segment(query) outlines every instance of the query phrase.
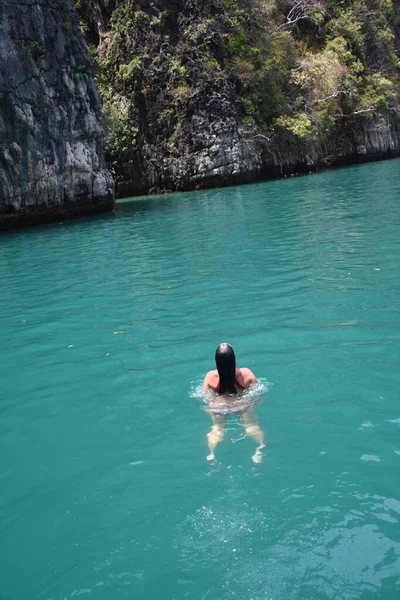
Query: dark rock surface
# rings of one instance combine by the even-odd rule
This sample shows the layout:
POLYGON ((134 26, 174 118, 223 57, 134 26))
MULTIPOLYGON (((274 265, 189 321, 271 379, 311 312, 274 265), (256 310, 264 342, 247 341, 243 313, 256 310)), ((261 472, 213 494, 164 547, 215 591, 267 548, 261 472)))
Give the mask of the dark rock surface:
POLYGON ((113 93, 123 99, 129 108, 131 122, 138 132, 134 151, 119 162, 115 171, 119 196, 230 185, 334 166, 387 158, 400 155, 400 107, 398 103, 386 109, 337 120, 334 128, 325 135, 315 136, 307 143, 277 133, 271 135, 255 123, 248 125, 244 117, 243 101, 237 81, 226 70, 227 40, 232 39, 231 26, 223 20, 223 6, 236 4, 217 0, 134 0, 123 3, 119 0, 89 0, 81 3, 80 13, 88 27, 88 40, 98 46, 99 55, 106 58, 107 79, 113 87, 113 93))
POLYGON ((91 67, 85 40, 80 31, 73 0, 1 0, 0 5, 0 229, 15 226, 110 210, 114 209, 114 186, 112 178, 104 163, 102 145, 102 129, 98 99, 91 75, 91 67))

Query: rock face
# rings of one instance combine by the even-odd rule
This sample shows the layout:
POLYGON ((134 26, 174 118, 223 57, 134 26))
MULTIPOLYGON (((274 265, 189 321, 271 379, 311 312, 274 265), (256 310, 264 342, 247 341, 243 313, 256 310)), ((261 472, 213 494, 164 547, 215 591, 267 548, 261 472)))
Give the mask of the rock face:
MULTIPOLYGON (((180 124, 175 124, 175 148, 163 141, 169 138, 154 110, 150 122, 159 126, 142 126, 142 182, 149 191, 182 190, 238 184, 256 180, 261 175, 263 164, 263 148, 256 137, 239 126, 235 108, 235 97, 232 89, 227 81, 221 81, 219 88, 208 89, 208 82, 204 81, 199 87, 198 91, 185 106, 185 117, 180 124)), ((153 99, 157 107, 157 98, 153 99)), ((142 118, 140 123, 147 123, 142 118)))
MULTIPOLYGON (((116 115, 122 106, 127 107, 129 126, 137 131, 135 143, 116 156, 108 157, 115 171, 118 193, 122 196, 144 193, 228 185, 332 166, 392 157, 400 155, 400 104, 394 96, 379 108, 374 99, 370 112, 364 100, 352 107, 349 99, 356 95, 354 86, 341 81, 333 91, 329 87, 317 97, 313 95, 313 85, 302 97, 290 74, 296 74, 301 66, 304 47, 296 58, 298 40, 304 35, 306 47, 309 43, 311 22, 291 38, 288 34, 275 43, 266 19, 260 35, 251 13, 265 5, 292 6, 290 2, 261 2, 254 0, 88 0, 80 3, 80 13, 87 26, 88 38, 97 46, 104 70, 102 84, 106 80, 110 87, 106 101, 114 97, 113 111, 116 115), (277 116, 292 114, 290 110, 310 113, 333 97, 340 98, 337 108, 328 108, 325 116, 317 112, 313 123, 335 122, 334 126, 319 126, 318 133, 307 138, 288 134, 276 121, 277 116), (263 51, 264 38, 270 40, 263 51), (245 24, 239 27, 240 18, 245 24)), ((377 40, 367 27, 364 33, 372 49, 370 59, 366 56, 364 89, 373 84, 388 85, 387 79, 380 83, 374 64, 380 56, 374 45, 377 40)), ((332 51, 319 54, 320 63, 310 62, 304 74, 332 59, 332 51)), ((336 59, 332 62, 342 74, 347 68, 336 59)), ((319 22, 327 24, 331 11, 319 22)), ((325 33, 328 40, 332 37, 329 27, 325 33)), ((340 36, 335 43, 347 45, 340 36)), ((117 135, 110 147, 119 145, 117 135)), ((321 44, 321 27, 317 36, 321 44)), ((320 79, 326 79, 328 68, 320 79)), ((361 85, 357 93, 364 93, 361 85)))
POLYGON ((265 136, 239 127, 235 118, 226 119, 217 115, 205 117, 200 125, 201 118, 193 117, 191 122, 192 136, 186 152, 181 156, 175 158, 161 153, 162 144, 144 145, 146 159, 143 163, 141 178, 133 178, 126 188, 129 195, 137 193, 158 192, 173 190, 186 190, 246 183, 297 173, 305 173, 322 168, 355 164, 400 156, 400 114, 396 116, 381 117, 352 131, 340 130, 325 144, 320 141, 306 147, 276 139, 268 140, 265 136))
POLYGON ((112 210, 114 206, 114 186, 112 178, 105 165, 102 152, 102 129, 98 99, 91 75, 91 67, 85 40, 80 31, 73 0, 8 0, 0 2, 0 228, 45 221, 77 215, 112 210))
POLYGON ((387 116, 380 115, 369 121, 361 120, 357 127, 349 128, 339 127, 329 139, 309 144, 306 148, 300 145, 287 147, 284 143, 274 140, 267 144, 263 140, 263 165, 261 169, 261 176, 290 174, 294 172, 306 172, 320 168, 326 168, 386 159, 400 156, 400 110, 387 116))

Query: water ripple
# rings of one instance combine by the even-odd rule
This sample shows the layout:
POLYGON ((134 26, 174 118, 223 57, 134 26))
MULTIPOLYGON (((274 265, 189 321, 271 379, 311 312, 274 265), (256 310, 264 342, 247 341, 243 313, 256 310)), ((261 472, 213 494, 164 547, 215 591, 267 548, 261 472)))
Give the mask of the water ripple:
POLYGON ((39 600, 90 596, 97 599, 130 598, 296 600, 393 600, 399 598, 400 514, 399 460, 400 314, 398 309, 400 256, 399 160, 308 177, 120 203, 114 215, 8 233, 0 237, 0 325, 3 350, 0 363, 0 564, 3 598, 39 600), (262 385, 244 400, 253 403, 263 399, 256 412, 267 443, 261 464, 253 464, 254 440, 246 438, 234 418, 228 419, 227 435, 218 447, 216 464, 206 462, 210 417, 198 408, 205 407, 200 383, 213 364, 214 349, 222 340, 233 343, 239 364, 252 368, 262 385))

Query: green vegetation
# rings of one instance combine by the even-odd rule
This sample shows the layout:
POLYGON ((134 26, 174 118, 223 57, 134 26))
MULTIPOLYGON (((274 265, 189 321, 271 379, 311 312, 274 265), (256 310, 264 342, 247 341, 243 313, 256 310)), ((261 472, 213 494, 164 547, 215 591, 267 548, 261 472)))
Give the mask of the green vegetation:
POLYGON ((31 59, 36 62, 42 60, 45 56, 44 52, 41 45, 38 41, 23 39, 16 41, 23 46, 31 59))
MULTIPOLYGON (((314 141, 329 141, 339 127, 358 128, 361 122, 398 109, 400 40, 395 37, 400 28, 400 18, 395 13, 392 0, 268 0, 212 0, 206 3, 194 2, 184 15, 172 0, 168 9, 155 14, 153 9, 138 10, 135 0, 127 0, 115 10, 97 51, 92 50, 95 77, 101 99, 106 127, 106 156, 117 177, 121 166, 131 161, 134 152, 142 152, 142 143, 164 144, 165 153, 178 156, 190 141, 190 117, 200 107, 205 110, 234 111, 240 125, 270 139, 275 134, 289 142, 304 144, 314 141)), ((82 7, 82 0, 77 0, 81 19, 87 31, 94 29, 82 7)))
MULTIPOLYGON (((108 166, 114 177, 118 177, 122 170, 122 166, 128 166, 133 159, 137 148, 136 144, 138 129, 135 125, 132 104, 125 94, 117 92, 106 76, 107 60, 98 57, 96 46, 90 45, 89 50, 92 59, 93 73, 102 106, 103 122, 105 131, 104 144, 104 153, 108 166)), ((123 81, 130 81, 137 65, 135 57, 129 64, 120 66, 120 75, 123 81)))
POLYGON ((64 22, 63 26, 65 35, 69 41, 74 43, 77 42, 77 38, 74 32, 74 30, 70 17, 67 15, 64 22))

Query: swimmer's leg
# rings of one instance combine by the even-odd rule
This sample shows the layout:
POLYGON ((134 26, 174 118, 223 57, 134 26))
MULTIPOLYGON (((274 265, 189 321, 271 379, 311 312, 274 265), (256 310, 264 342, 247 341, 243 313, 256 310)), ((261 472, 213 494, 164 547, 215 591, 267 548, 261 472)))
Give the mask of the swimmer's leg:
POLYGON ((226 417, 225 415, 216 414, 212 414, 211 416, 213 424, 211 430, 207 435, 208 439, 208 444, 210 453, 207 457, 208 462, 209 461, 215 460, 215 456, 214 452, 216 447, 224 438, 225 433, 226 417))
POLYGON ((239 414, 241 423, 245 429, 246 435, 254 440, 258 445, 256 449, 255 453, 252 457, 253 463, 260 463, 262 460, 262 449, 265 448, 264 435, 258 424, 258 420, 253 408, 254 407, 250 407, 239 414))

